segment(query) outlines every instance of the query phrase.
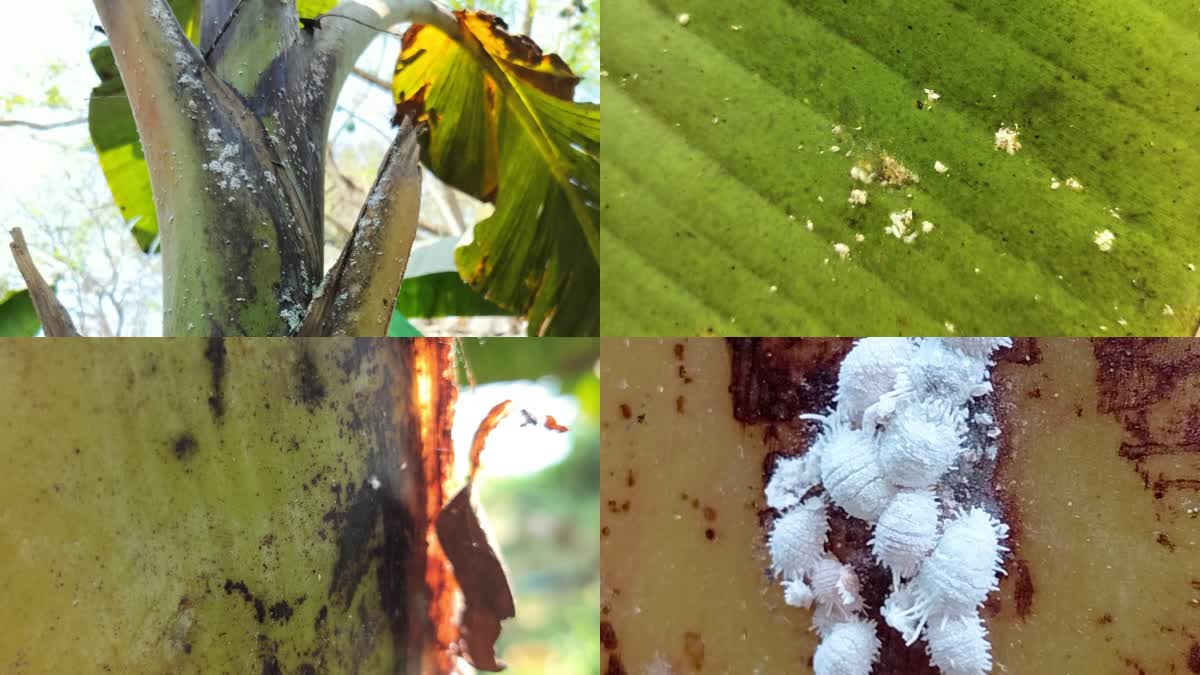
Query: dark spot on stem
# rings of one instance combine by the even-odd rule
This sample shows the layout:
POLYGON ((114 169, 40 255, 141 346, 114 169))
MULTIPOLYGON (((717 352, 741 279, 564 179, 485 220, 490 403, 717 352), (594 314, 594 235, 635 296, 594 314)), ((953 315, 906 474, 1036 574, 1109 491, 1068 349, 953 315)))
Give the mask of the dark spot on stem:
POLYGON ((223 339, 219 337, 209 337, 204 355, 210 364, 212 390, 208 398, 208 403, 214 417, 219 420, 223 415, 224 411, 223 394, 223 383, 226 367, 226 350, 223 339))
POLYGON ((184 433, 177 437, 173 444, 174 453, 178 460, 184 461, 190 459, 194 454, 197 449, 198 445, 193 435, 189 433, 184 433))
POLYGON ((269 610, 270 617, 274 620, 285 624, 293 615, 293 611, 289 604, 286 600, 282 600, 271 606, 269 610))
POLYGON ((606 650, 615 650, 618 646, 618 640, 615 630, 609 621, 602 621, 600 624, 600 639, 602 647, 606 650))
POLYGON ((227 578, 223 587, 227 595, 234 593, 236 591, 241 595, 244 601, 253 605, 255 610, 256 619, 259 623, 263 623, 266 615, 266 609, 263 602, 251 593, 245 583, 240 581, 235 582, 227 578))
POLYGON ((301 398, 310 410, 316 408, 325 397, 326 391, 310 354, 306 350, 302 356, 300 364, 300 392, 301 398))

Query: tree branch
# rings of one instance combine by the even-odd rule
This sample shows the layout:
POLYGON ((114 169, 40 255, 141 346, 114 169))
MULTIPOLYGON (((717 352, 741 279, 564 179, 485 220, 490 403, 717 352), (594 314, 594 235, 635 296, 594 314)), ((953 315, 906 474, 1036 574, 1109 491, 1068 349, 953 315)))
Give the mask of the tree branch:
POLYGON ((75 337, 79 336, 65 308, 55 296, 52 289, 38 271, 33 261, 20 228, 12 228, 11 235, 10 250, 29 291, 37 314, 42 323, 44 334, 48 337, 75 337))
POLYGON ((87 118, 76 119, 52 123, 40 123, 22 120, 0 120, 0 127, 24 127, 36 130, 49 130, 64 127, 82 124, 88 122, 87 118))
POLYGON ((386 334, 418 225, 420 190, 419 148, 415 130, 406 118, 385 156, 376 181, 360 214, 353 231, 337 262, 327 274, 311 304, 299 332, 300 336, 381 336, 386 334))
POLYGON ((390 95, 392 91, 390 82, 374 75, 358 67, 352 68, 352 74, 386 92, 390 95))

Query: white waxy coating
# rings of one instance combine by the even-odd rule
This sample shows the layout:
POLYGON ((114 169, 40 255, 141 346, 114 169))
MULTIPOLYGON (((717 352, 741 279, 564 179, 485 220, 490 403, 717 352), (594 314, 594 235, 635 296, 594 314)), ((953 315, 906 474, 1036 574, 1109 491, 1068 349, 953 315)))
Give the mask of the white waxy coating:
POLYGON ((815 675, 868 675, 879 653, 880 642, 876 634, 876 626, 873 621, 857 619, 835 624, 828 630, 813 655, 813 671, 815 675))
POLYGON ((821 480, 830 498, 851 516, 872 522, 877 519, 895 492, 894 488, 884 476, 871 435, 866 431, 849 429, 844 426, 829 428, 828 441, 821 450, 820 460, 821 480))
POLYGON ((938 506, 936 497, 931 490, 903 490, 896 495, 884 510, 877 523, 871 543, 873 553, 878 561, 893 572, 893 578, 902 577, 907 578, 916 574, 925 559, 933 549, 937 539, 938 519, 938 506))
POLYGON ((879 438, 879 462, 888 479, 896 485, 911 488, 924 488, 934 485, 953 465, 963 450, 960 430, 962 423, 962 411, 941 401, 912 401, 904 403, 879 438))
POLYGON ((839 413, 846 417, 854 427, 861 426, 863 412, 883 395, 893 388, 898 371, 915 353, 915 345, 908 338, 889 338, 871 337, 860 339, 843 360, 839 372, 838 389, 835 399, 839 413))
POLYGON ((968 616, 933 620, 926 626, 925 635, 932 664, 939 668, 943 675, 983 675, 991 671, 992 661, 987 634, 980 618, 973 614, 968 616))
POLYGON ((775 521, 768 543, 774 572, 787 578, 797 578, 813 567, 823 554, 828 528, 828 520, 823 501, 817 498, 810 498, 786 512, 775 521))
POLYGON ((983 509, 976 507, 966 513, 960 513, 946 524, 942 537, 914 580, 914 591, 918 599, 917 606, 927 616, 933 613, 955 615, 973 613, 984 601, 989 592, 998 588, 997 574, 1002 572, 999 556, 1004 549, 999 542, 1007 533, 1007 527, 996 521, 983 509))
POLYGON ((810 608, 814 600, 813 589, 803 580, 798 578, 784 582, 784 596, 785 602, 789 605, 801 608, 810 608))
POLYGON ((781 511, 800 503, 802 496, 819 481, 819 463, 814 452, 810 451, 804 455, 784 458, 778 461, 765 491, 768 506, 781 511))

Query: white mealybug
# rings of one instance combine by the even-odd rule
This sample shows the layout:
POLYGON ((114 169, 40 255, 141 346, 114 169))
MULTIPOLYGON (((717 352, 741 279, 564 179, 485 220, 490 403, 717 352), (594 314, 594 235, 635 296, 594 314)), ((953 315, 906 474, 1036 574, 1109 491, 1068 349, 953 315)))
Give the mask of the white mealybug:
POLYGON ((886 599, 881 609, 881 616, 887 624, 901 634, 906 644, 910 645, 916 641, 920 634, 921 628, 918 624, 920 617, 913 610, 917 600, 913 592, 911 582, 894 586, 893 590, 886 599))
POLYGON ((810 449, 805 455, 783 458, 777 462, 773 473, 765 491, 768 506, 781 511, 798 504, 805 493, 819 481, 819 463, 817 459, 817 453, 810 449))
POLYGON ((922 341, 916 351, 915 356, 900 369, 897 375, 895 390, 888 397, 911 397, 919 399, 938 399, 946 401, 955 406, 963 405, 972 397, 983 395, 991 391, 991 385, 987 380, 989 360, 985 358, 974 358, 957 349, 952 349, 937 341, 922 341))
POLYGON ((774 572, 787 578, 798 578, 811 568, 823 554, 828 528, 828 521, 824 502, 818 498, 809 498, 776 519, 769 539, 769 550, 774 572))
POLYGON ((932 486, 952 467, 962 451, 963 410, 940 400, 928 401, 910 401, 903 404, 879 437, 879 462, 890 481, 902 487, 921 488, 932 486))
POLYGON ((812 588, 802 579, 796 578, 784 582, 784 596, 785 602, 789 605, 802 608, 810 608, 814 600, 814 596, 812 588))
POLYGON ((813 671, 815 675, 869 675, 873 665, 879 654, 880 642, 876 634, 876 625, 872 620, 856 619, 849 621, 837 623, 829 628, 813 655, 813 671))
POLYGON ((990 357, 991 353, 998 349, 1011 347, 1013 343, 1010 337, 957 337, 953 338, 941 338, 942 343, 954 348, 973 358, 985 359, 990 357))
POLYGON ((891 501, 880 516, 871 541, 872 551, 876 559, 893 572, 893 582, 899 583, 900 578, 909 578, 916 574, 922 563, 934 548, 937 539, 938 519, 938 502, 931 489, 919 490, 901 490, 891 501))
POLYGON ((863 608, 863 603, 859 578, 851 566, 847 565, 832 557, 821 557, 810 573, 812 593, 816 601, 830 610, 831 615, 841 622, 850 619, 853 614, 863 608))
POLYGON ((997 521, 984 510, 977 507, 965 513, 960 512, 945 525, 943 533, 934 549, 912 581, 913 605, 907 612, 920 628, 933 615, 964 615, 972 613, 984 602, 988 593, 998 588, 997 575, 1004 573, 1000 563, 1001 551, 1008 550, 999 543, 1007 534, 1007 526, 997 521))
POLYGON ((942 675, 984 675, 991 670, 992 662, 987 634, 980 618, 975 614, 970 615, 931 621, 925 630, 928 651, 932 664, 941 670, 942 675))
POLYGON ((838 388, 835 398, 839 413, 846 417, 855 428, 862 425, 864 411, 882 396, 893 388, 899 369, 912 358, 915 352, 915 344, 907 338, 889 338, 872 337, 860 339, 842 362, 839 373, 838 388))
POLYGON ((831 499, 851 516, 873 522, 885 508, 896 490, 886 478, 878 461, 877 452, 870 432, 862 429, 850 429, 843 421, 835 419, 828 427, 820 453, 820 465, 821 481, 831 499))

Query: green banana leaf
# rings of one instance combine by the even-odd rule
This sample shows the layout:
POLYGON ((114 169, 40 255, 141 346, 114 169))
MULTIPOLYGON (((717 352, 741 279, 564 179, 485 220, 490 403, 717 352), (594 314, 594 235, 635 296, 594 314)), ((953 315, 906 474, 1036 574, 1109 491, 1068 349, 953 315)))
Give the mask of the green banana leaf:
MULTIPOLYGON (((131 224, 131 231, 141 250, 148 252, 157 247, 158 227, 150 180, 132 111, 110 47, 106 43, 91 49, 89 56, 100 82, 92 91, 88 110, 89 133, 97 151, 101 167, 123 218, 131 224)), ((196 43, 199 38, 199 0, 171 0, 169 4, 190 39, 196 43)))
POLYGON ((1200 62, 1200 12, 1183 0, 967 3, 951 0, 883 0, 869 4, 840 2, 619 0, 604 16, 603 95, 610 109, 603 130, 610 147, 604 161, 602 323, 604 334, 983 334, 1192 334, 1200 312, 1200 62), (916 174, 920 181, 889 188, 879 184, 884 152, 916 174), (913 209, 909 243, 886 232, 892 215, 913 209), (1019 132, 1020 150, 1013 155, 994 146, 1002 126, 1019 132), (872 184, 859 183, 849 172, 862 163, 878 174, 872 184), (852 188, 867 192, 867 204, 848 204, 852 188))
POLYGON ((27 289, 8 291, 0 301, 0 337, 29 337, 35 335, 41 326, 40 320, 37 315, 30 293, 27 289))
POLYGON ((421 337, 422 335, 420 331, 408 321, 406 317, 394 308, 387 334, 388 337, 421 337))
POLYGON ((487 300, 469 286, 465 284, 456 272, 443 272, 404 279, 398 294, 396 310, 407 317, 478 316, 491 316, 512 315, 511 311, 505 309, 487 300))
POLYGON ((525 379, 536 380, 545 377, 558 377, 563 391, 571 390, 580 378, 594 371, 599 355, 599 339, 586 337, 539 340, 537 349, 530 349, 527 338, 507 337, 488 338, 462 338, 457 341, 461 357, 459 361, 460 382, 478 384, 525 379))
POLYGON ((577 78, 559 57, 545 54, 528 38, 509 36, 502 20, 484 12, 458 12, 462 41, 456 42, 429 26, 415 25, 406 32, 393 83, 399 114, 413 114, 429 126, 422 144, 422 162, 444 181, 476 197, 496 203, 494 214, 476 225, 473 241, 457 250, 456 259, 461 277, 492 302, 528 316, 532 335, 592 335, 599 331, 599 106, 572 101, 577 78))

